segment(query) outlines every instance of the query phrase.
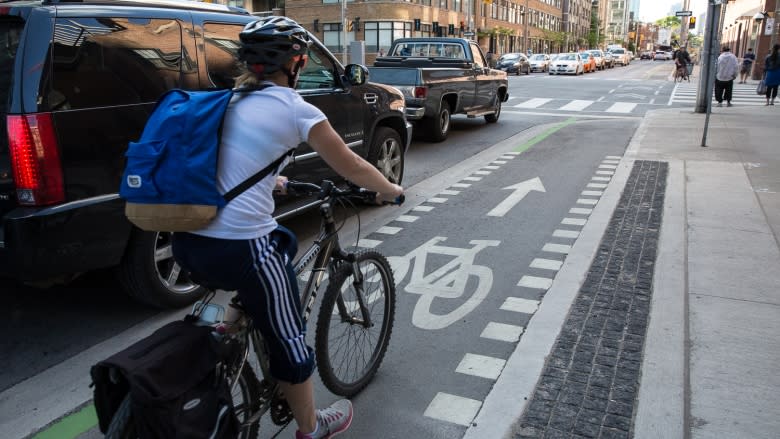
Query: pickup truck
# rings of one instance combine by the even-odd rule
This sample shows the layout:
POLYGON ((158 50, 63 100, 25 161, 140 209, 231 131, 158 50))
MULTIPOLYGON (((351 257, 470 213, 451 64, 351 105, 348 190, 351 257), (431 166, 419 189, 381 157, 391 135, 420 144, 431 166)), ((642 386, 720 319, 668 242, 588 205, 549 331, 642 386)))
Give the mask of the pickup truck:
POLYGON ((419 127, 429 140, 437 142, 445 140, 449 133, 451 115, 464 114, 471 118, 483 116, 488 124, 497 122, 501 111, 501 104, 508 99, 508 82, 506 72, 491 69, 481 49, 476 42, 466 39, 433 37, 429 38, 406 38, 396 39, 388 51, 388 55, 376 59, 373 66, 369 68, 369 81, 394 86, 404 94, 407 119, 413 122, 416 134, 419 127))

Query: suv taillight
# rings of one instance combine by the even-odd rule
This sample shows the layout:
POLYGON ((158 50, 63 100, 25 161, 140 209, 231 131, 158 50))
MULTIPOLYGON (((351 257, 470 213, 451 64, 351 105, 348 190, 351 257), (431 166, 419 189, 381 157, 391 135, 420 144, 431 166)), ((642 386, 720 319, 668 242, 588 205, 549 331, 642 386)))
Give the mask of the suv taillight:
POLYGON ((426 98, 427 96, 427 87, 415 87, 414 90, 414 97, 420 99, 426 98))
POLYGON ((64 183, 59 151, 54 130, 51 114, 47 113, 41 113, 23 116, 8 116, 7 121, 11 162, 17 194, 18 203, 22 205, 48 205, 64 201, 64 183))

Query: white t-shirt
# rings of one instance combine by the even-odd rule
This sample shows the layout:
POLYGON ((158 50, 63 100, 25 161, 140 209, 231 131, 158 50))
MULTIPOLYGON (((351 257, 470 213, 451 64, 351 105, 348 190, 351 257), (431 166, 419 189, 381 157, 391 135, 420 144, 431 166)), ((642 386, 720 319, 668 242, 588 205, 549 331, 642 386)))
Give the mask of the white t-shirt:
MULTIPOLYGON (((222 133, 218 164, 217 184, 219 192, 224 194, 308 138, 310 128, 327 118, 322 111, 307 102, 293 89, 280 86, 271 86, 262 90, 243 95, 238 93, 233 97, 226 111, 222 133)), ((209 226, 193 233, 200 235, 225 239, 255 239, 266 235, 276 228, 277 224, 272 215, 275 207, 272 192, 275 186, 276 174, 272 173, 228 203, 209 226)))

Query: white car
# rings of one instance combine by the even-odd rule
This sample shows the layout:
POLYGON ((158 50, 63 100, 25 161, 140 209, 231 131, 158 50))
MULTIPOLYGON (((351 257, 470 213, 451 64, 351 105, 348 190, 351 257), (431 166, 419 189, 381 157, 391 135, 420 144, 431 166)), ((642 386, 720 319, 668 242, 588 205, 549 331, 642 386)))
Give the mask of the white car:
POLYGON ((534 54, 529 59, 531 72, 546 72, 549 70, 550 60, 550 56, 546 54, 534 54))
POLYGON ((584 67, 583 62, 579 53, 563 53, 558 55, 554 61, 550 63, 549 75, 558 74, 566 74, 579 75, 584 73, 584 67))
POLYGON ((628 52, 622 48, 614 48, 610 50, 614 58, 615 64, 619 64, 622 66, 629 65, 630 61, 628 52))
POLYGON ((663 51, 656 51, 653 60, 669 60, 671 59, 671 55, 669 52, 663 51))

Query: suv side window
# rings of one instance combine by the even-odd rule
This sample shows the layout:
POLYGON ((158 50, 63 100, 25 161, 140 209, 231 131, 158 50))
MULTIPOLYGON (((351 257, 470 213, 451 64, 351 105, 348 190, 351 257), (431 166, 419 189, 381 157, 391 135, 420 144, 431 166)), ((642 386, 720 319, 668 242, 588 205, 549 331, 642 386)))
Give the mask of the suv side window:
POLYGON ((335 74, 336 70, 335 66, 322 49, 315 45, 311 45, 308 52, 308 60, 305 67, 301 72, 295 90, 322 89, 334 89, 337 85, 335 74))
POLYGON ((205 57, 209 80, 214 87, 221 88, 232 88, 235 82, 235 78, 241 74, 241 67, 238 60, 239 34, 243 30, 243 25, 220 23, 204 23, 205 57))
POLYGON ((52 53, 50 90, 45 94, 43 106, 51 110, 112 106, 153 102, 166 90, 179 86, 182 55, 181 27, 178 21, 167 19, 105 18, 58 18, 55 23, 52 53))

